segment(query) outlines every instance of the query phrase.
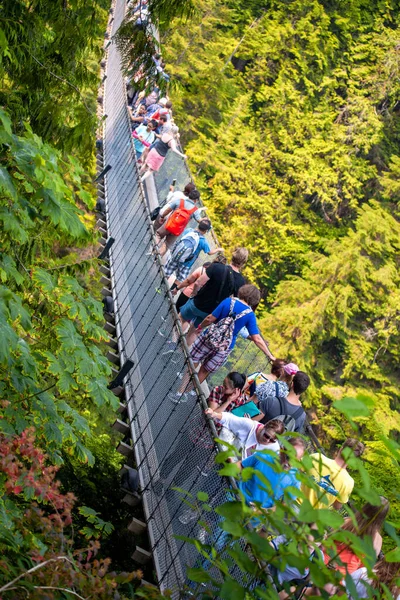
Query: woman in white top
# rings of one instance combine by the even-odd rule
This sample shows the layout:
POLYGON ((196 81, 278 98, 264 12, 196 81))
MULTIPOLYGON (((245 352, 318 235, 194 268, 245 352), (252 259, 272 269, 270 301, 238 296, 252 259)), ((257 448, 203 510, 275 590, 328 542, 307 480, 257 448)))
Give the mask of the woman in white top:
POLYGON ((204 413, 220 423, 223 428, 219 437, 224 441, 233 445, 241 451, 243 459, 249 456, 256 451, 268 450, 279 453, 280 446, 276 436, 283 434, 285 429, 282 421, 272 420, 265 425, 260 424, 248 418, 236 416, 229 412, 218 412, 208 408, 204 413))

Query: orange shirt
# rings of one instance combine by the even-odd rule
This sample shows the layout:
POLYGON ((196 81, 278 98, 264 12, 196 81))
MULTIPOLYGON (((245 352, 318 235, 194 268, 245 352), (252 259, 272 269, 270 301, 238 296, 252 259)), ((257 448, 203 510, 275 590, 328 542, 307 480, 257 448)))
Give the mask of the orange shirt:
POLYGON ((336 551, 335 556, 343 563, 343 567, 332 560, 326 552, 324 558, 325 565, 331 562, 335 562, 335 567, 338 571, 344 575, 353 573, 361 567, 363 566, 363 562, 347 545, 343 543, 339 543, 336 547, 336 551))

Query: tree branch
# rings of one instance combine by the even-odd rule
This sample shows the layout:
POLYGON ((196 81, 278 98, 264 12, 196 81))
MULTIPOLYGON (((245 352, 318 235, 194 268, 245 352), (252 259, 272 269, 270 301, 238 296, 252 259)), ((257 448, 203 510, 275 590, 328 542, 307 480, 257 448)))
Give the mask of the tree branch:
POLYGON ((48 586, 34 586, 35 589, 40 589, 47 590, 45 589, 57 590, 69 593, 77 597, 82 600, 88 600, 86 599, 74 591, 70 589, 58 587, 48 586))
POLYGON ((48 564, 54 562, 56 562, 60 560, 64 560, 70 563, 74 566, 74 564, 68 557, 64 556, 58 556, 60 557, 53 558, 46 561, 37 565, 26 571, 5 585, 0 588, 0 593, 5 591, 15 584, 19 580, 27 575, 32 573, 42 568, 48 564))
POLYGON ((80 90, 76 86, 65 79, 57 75, 53 72, 36 58, 35 56, 31 54, 31 57, 43 68, 48 71, 51 75, 57 79, 73 88, 76 92, 77 91, 81 99, 81 100, 87 111, 87 112, 93 116, 96 115, 90 109, 87 105, 84 99, 80 90))

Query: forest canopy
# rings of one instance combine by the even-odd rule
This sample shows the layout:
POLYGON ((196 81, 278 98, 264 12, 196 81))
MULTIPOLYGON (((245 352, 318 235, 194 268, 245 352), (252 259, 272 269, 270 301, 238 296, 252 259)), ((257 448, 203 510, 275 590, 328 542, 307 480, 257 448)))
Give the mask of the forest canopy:
POLYGON ((252 250, 246 276, 262 288, 265 301, 262 328, 276 354, 297 361, 311 376, 314 384, 305 401, 323 443, 341 439, 348 429, 331 408, 334 401, 348 395, 374 398, 379 415, 378 424, 362 418, 358 427, 370 450, 368 467, 377 485, 381 476, 373 467, 380 433, 397 437, 400 426, 398 391, 400 382, 399 364, 400 168, 400 82, 399 5, 395 2, 368 1, 345 2, 314 0, 290 0, 264 3, 198 0, 198 12, 189 23, 175 21, 163 38, 164 55, 173 80, 171 95, 185 150, 221 243, 227 250, 243 244, 252 250))

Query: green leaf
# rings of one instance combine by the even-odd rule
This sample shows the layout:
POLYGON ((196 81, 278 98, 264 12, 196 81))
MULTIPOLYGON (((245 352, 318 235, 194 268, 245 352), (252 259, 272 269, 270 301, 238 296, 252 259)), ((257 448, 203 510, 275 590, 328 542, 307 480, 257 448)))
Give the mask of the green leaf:
POLYGON ((368 417, 370 414, 370 409, 364 401, 354 398, 347 397, 340 400, 333 402, 333 407, 337 410, 342 413, 346 416, 351 420, 357 417, 368 417))
POLYGON ((79 442, 77 442, 74 448, 76 456, 81 462, 86 463, 90 466, 93 466, 95 461, 94 460, 93 454, 91 453, 89 449, 79 442))
POLYGON ((197 494, 197 499, 202 502, 208 502, 209 498, 209 496, 207 493, 200 491, 197 494))
POLYGON ((11 436, 15 436, 16 432, 13 426, 8 421, 4 419, 0 419, 0 431, 5 434, 11 436))
POLYGON ((99 513, 93 509, 89 507, 85 506, 78 507, 78 509, 79 513, 87 518, 96 517, 99 513))
POLYGON ((62 445, 63 438, 59 428, 55 423, 51 422, 48 422, 44 424, 43 428, 45 437, 48 442, 54 442, 58 445, 62 445))
MULTIPOLYGON (((64 231, 74 238, 82 238, 87 234, 87 230, 78 216, 80 212, 71 202, 71 204, 56 195, 53 189, 46 188, 42 190, 43 200, 40 207, 43 214, 51 219, 52 223, 59 226, 64 231)), ((36 169, 34 174, 43 173, 41 169, 36 169)))
POLYGON ((224 520, 221 524, 221 528, 225 531, 236 537, 240 537, 244 534, 245 530, 245 528, 238 523, 237 522, 224 520))
POLYGON ((232 547, 228 548, 227 553, 233 558, 235 562, 244 573, 248 573, 252 574, 256 572, 258 567, 256 563, 252 560, 250 558, 248 554, 242 550, 238 543, 232 547))
POLYGON ((224 476, 238 477, 240 471, 238 467, 235 463, 228 463, 224 465, 224 467, 219 470, 219 475, 224 476))
POLYGON ((2 125, 7 133, 10 134, 12 133, 11 126, 11 120, 9 116, 4 110, 0 108, 0 120, 2 125))
POLYGON ((95 536, 96 531, 88 526, 84 526, 80 531, 80 532, 86 539, 90 539, 95 536))
POLYGON ((109 405, 115 409, 118 407, 119 403, 117 398, 111 391, 107 389, 107 381, 104 377, 100 376, 96 379, 92 379, 88 381, 86 387, 87 391, 97 406, 101 406, 105 404, 109 405))
POLYGON ((78 194, 83 203, 90 208, 93 208, 94 204, 94 201, 92 195, 88 192, 82 189, 78 192, 78 194))
POLYGON ((400 562, 400 549, 399 547, 392 550, 385 554, 385 560, 388 562, 400 562))
POLYGON ((48 272, 43 269, 36 267, 32 272, 32 279, 42 292, 49 294, 54 291, 57 286, 57 282, 48 272))
POLYGON ((200 583, 204 583, 210 581, 211 579, 210 575, 203 569, 201 568, 191 568, 187 569, 187 575, 189 579, 195 582, 200 583))
POLYGON ((57 383, 57 387, 62 394, 64 394, 68 392, 73 389, 75 390, 79 389, 79 387, 75 380, 68 372, 64 370, 64 371, 60 373, 59 378, 57 383))
POLYGON ((231 502, 226 502, 222 505, 221 505, 216 508, 216 512, 225 518, 234 521, 242 519, 244 515, 248 514, 252 510, 241 502, 235 501, 229 501, 231 502))
POLYGON ((244 600, 245 596, 245 589, 241 587, 238 583, 229 577, 226 578, 219 592, 218 596, 225 600, 244 600))
POLYGON ((62 345, 63 351, 70 352, 74 354, 80 348, 84 348, 82 340, 73 323, 69 319, 63 318, 56 324, 55 328, 58 339, 62 345))
POLYGON ((7 171, 4 167, 0 166, 0 191, 7 195, 11 198, 15 200, 17 197, 17 192, 14 186, 12 179, 7 171))
POLYGON ((27 242, 29 238, 28 233, 21 225, 19 220, 14 213, 4 207, 0 207, 0 219, 3 223, 3 228, 5 232, 6 232, 18 242, 23 243, 27 242))

